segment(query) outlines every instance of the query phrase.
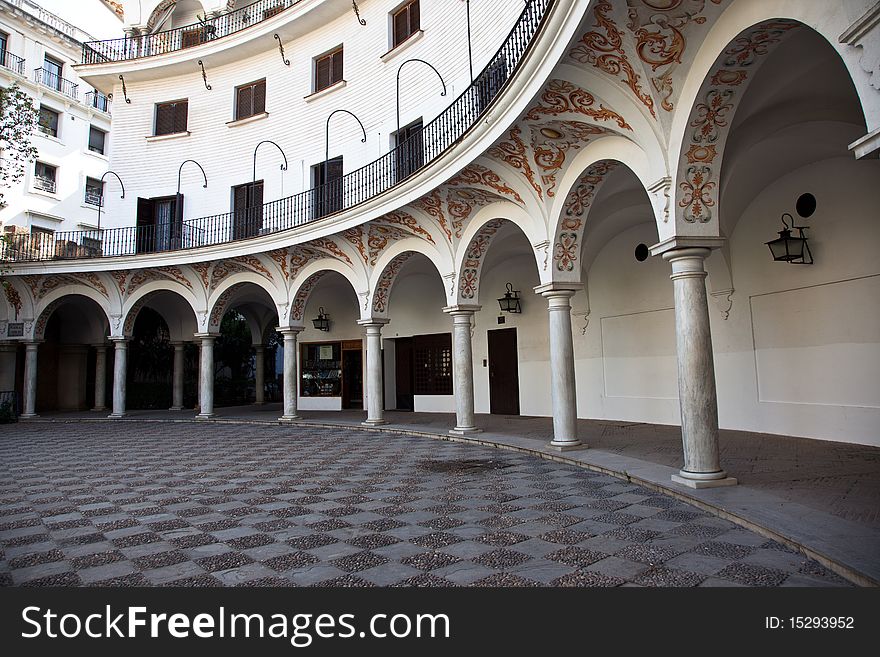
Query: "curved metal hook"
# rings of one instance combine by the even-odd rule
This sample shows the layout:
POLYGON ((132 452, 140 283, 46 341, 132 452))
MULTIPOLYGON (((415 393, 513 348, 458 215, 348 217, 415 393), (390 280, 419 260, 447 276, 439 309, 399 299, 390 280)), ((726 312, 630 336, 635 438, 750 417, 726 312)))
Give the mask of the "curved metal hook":
POLYGON ((212 86, 207 82, 205 67, 202 60, 198 60, 198 64, 201 68, 204 83, 207 90, 212 90, 212 86))
POLYGON ((192 159, 188 159, 183 161, 179 167, 178 175, 177 194, 178 195, 180 194, 181 178, 182 168, 186 163, 191 162, 198 166, 202 173, 204 178, 204 183, 203 188, 207 188, 208 184, 207 177, 203 168, 198 162, 192 159))
POLYGON ((443 89, 440 95, 445 97, 447 93, 445 82, 439 72, 433 65, 426 61, 418 58, 411 58, 401 63, 397 70, 396 85, 396 101, 397 123, 397 131, 399 134, 400 128, 400 76, 402 68, 407 64, 411 62, 418 62, 426 65, 432 69, 440 79, 443 89))
POLYGON ((120 198, 123 199, 125 198, 125 190, 124 185, 121 179, 117 173, 111 170, 109 170, 101 176, 102 187, 101 194, 99 198, 98 209, 97 230, 100 230, 101 213, 101 209, 103 204, 103 185, 105 177, 109 174, 114 175, 120 184, 122 191, 120 198))
POLYGON ((253 173, 252 182, 256 183, 256 169, 257 151, 262 144, 267 143, 274 145, 279 151, 284 159, 284 163, 280 167, 281 171, 286 171, 288 168, 288 162, 285 153, 278 144, 271 140, 263 140, 256 145, 253 157, 253 173))
POLYGON ((361 26, 366 26, 366 20, 361 18, 358 6, 355 0, 352 0, 352 5, 358 21, 361 26))
POLYGON ((284 48, 280 37, 278 33, 274 33, 274 37, 278 42, 279 48, 283 63, 287 66, 290 66, 290 61, 285 56, 284 48))
POLYGON ((131 101, 127 96, 127 91, 123 75, 121 73, 118 77, 118 78, 122 83, 122 88, 124 96, 125 102, 130 105, 131 101))
POLYGON ((793 216, 789 213, 785 212, 787 213, 783 213, 781 219, 784 225, 786 230, 795 228, 793 216), (791 226, 784 220, 787 215, 791 221, 791 226))

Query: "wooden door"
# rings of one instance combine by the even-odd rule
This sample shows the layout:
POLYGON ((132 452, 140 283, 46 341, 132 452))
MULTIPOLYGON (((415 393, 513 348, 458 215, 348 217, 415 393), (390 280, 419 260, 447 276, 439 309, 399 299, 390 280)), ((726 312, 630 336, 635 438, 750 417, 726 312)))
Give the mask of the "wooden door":
POLYGON ((356 341, 347 341, 342 343, 342 409, 359 409, 363 407, 363 354, 360 340, 356 341))
POLYGON ((519 415, 519 395, 517 341, 515 328, 488 330, 488 349, 490 400, 490 414, 519 415))

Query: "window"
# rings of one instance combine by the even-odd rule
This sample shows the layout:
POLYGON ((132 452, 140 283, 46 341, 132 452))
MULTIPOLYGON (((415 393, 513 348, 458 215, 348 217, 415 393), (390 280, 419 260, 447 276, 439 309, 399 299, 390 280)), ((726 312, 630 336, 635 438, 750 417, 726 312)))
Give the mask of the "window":
POLYGON ((7 58, 8 40, 9 36, 4 32, 0 32, 0 66, 8 66, 7 62, 7 58))
POLYGON ((101 205, 101 201, 103 194, 103 188, 104 184, 101 180, 88 177, 86 179, 84 202, 87 204, 97 206, 101 205))
POLYGON ((233 210, 234 214, 233 225, 233 239, 241 239, 257 235, 262 228, 263 218, 263 180, 233 187, 233 210))
POLYGON ((56 181, 57 167, 38 161, 35 164, 34 188, 36 189, 54 194, 56 191, 56 181))
POLYGON ((392 14, 392 47, 396 47, 408 39, 409 37, 420 29, 420 21, 419 0, 414 0, 407 3, 392 14))
POLYGON ((187 48, 199 45, 210 41, 216 31, 216 27, 211 24, 206 24, 198 28, 185 30, 181 34, 181 48, 187 48))
POLYGON ((445 333, 441 334, 414 336, 413 341, 413 393, 417 395, 453 395, 452 372, 452 355, 451 334, 445 333))
POLYGON ((188 100, 180 100, 171 102, 161 103, 156 106, 155 128, 154 135, 157 136, 187 132, 188 104, 188 100))
POLYGON ((280 3, 263 10, 263 20, 270 18, 278 14, 285 9, 284 3, 280 3))
POLYGON ((313 216, 317 218, 340 210, 343 205, 342 181, 343 175, 343 158, 340 156, 329 160, 325 163, 323 162, 312 167, 312 176, 314 184, 312 192, 312 200, 313 216))
POLYGON ((183 195, 165 197, 149 198, 138 198, 137 203, 135 253, 163 251, 187 247, 192 245, 182 222, 183 214, 183 195))
POLYGON ((43 84, 60 92, 62 84, 62 77, 63 63, 45 54, 43 69, 43 84))
POLYGON ((396 164, 395 175, 395 180, 399 181, 404 179, 420 168, 424 162, 423 124, 421 118, 395 133, 395 160, 396 164))
POLYGON ((259 81, 240 86, 236 88, 236 107, 235 120, 247 118, 265 112, 266 88, 266 80, 264 79, 259 81))
POLYGON ((341 343, 325 343, 301 344, 301 366, 300 395, 304 397, 340 397, 342 389, 342 368, 341 343))
POLYGON ((339 49, 315 59, 315 92, 319 91, 343 80, 343 50, 341 46, 339 49))
POLYGON ((59 113, 44 106, 40 106, 38 121, 38 130, 48 136, 58 137, 59 113))
POLYGON ((106 132, 90 125, 90 128, 88 146, 89 151, 95 152, 101 154, 105 154, 105 148, 106 132))

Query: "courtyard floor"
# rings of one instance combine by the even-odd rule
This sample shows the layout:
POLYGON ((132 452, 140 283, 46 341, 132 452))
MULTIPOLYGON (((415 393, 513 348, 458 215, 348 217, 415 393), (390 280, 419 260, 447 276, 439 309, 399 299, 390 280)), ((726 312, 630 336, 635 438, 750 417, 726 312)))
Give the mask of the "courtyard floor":
MULTIPOLYGON (((243 423, 241 410, 237 423, 168 423, 139 420, 108 422, 26 422, 0 427, 0 579, 3 585, 198 586, 236 585, 411 586, 738 586, 848 586, 848 582, 798 551, 654 489, 568 463, 546 460, 535 454, 385 431, 366 432, 356 428, 243 423)), ((600 459, 605 451, 576 452, 600 459)))

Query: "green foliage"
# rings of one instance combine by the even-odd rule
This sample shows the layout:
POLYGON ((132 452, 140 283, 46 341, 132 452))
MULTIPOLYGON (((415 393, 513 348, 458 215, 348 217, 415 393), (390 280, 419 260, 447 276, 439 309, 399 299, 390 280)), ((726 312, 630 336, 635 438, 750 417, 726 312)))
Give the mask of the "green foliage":
MULTIPOLYGON (((7 88, 0 88, 0 151, 3 155, 0 159, 0 188, 7 188, 21 180, 25 172, 25 165, 37 159, 38 152, 31 142, 32 133, 36 130, 39 114, 30 97, 19 88, 16 83, 7 88)), ((0 203, 4 193, 0 190, 0 203)))
POLYGON ((12 403, 9 401, 0 402, 0 424, 13 423, 18 421, 12 403))

